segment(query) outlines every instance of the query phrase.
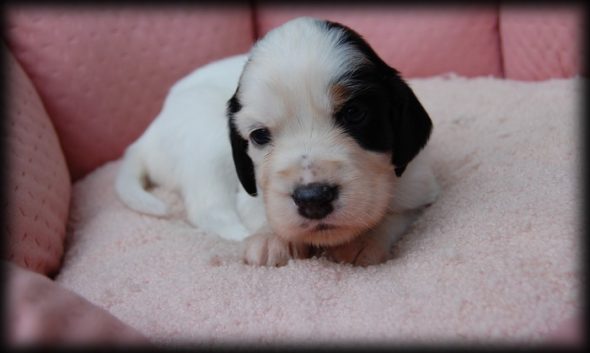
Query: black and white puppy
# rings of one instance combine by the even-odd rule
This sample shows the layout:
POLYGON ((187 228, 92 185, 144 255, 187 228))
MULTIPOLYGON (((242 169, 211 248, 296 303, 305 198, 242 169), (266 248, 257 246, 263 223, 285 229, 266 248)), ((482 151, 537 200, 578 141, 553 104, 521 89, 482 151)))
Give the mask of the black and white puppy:
POLYGON ((311 18, 297 18, 271 31, 253 47, 250 53, 218 61, 197 70, 173 86, 159 115, 140 138, 127 149, 116 183, 116 189, 121 199, 132 209, 155 215, 166 215, 168 206, 144 189, 148 181, 180 192, 184 199, 189 221, 197 227, 229 239, 245 240, 244 256, 246 263, 262 265, 284 265, 292 258, 304 258, 310 255, 310 249, 322 248, 331 259, 361 265, 377 264, 386 260, 392 243, 403 233, 414 217, 414 211, 434 201, 439 189, 436 180, 421 151, 429 138, 432 127, 430 118, 410 88, 393 68, 389 67, 356 32, 340 24, 311 18))

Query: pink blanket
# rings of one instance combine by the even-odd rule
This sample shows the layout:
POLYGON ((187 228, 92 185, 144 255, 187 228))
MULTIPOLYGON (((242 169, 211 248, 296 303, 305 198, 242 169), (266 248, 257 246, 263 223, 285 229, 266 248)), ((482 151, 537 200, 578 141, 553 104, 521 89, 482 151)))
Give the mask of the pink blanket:
POLYGON ((576 315, 580 308, 580 252, 578 208, 581 200, 579 190, 579 116, 581 79, 525 83, 487 78, 467 79, 451 76, 409 81, 435 122, 435 129, 430 144, 435 170, 443 189, 439 200, 429 208, 392 251, 391 260, 381 265, 364 268, 332 263, 322 258, 293 261, 281 268, 250 267, 240 261, 240 245, 203 232, 186 224, 179 196, 158 188, 154 192, 174 206, 175 215, 167 220, 141 215, 126 208, 116 197, 112 186, 120 162, 110 162, 75 184, 65 263, 56 281, 140 331, 156 344, 197 343, 380 343, 391 344, 475 342, 540 343, 563 320, 576 315))

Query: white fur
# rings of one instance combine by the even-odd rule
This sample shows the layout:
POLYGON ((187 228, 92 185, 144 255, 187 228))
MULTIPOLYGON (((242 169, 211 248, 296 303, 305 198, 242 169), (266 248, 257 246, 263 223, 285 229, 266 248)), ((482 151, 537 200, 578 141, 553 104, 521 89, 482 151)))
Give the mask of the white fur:
POLYGON ((365 59, 351 48, 336 45, 340 39, 337 32, 327 36, 314 20, 305 18, 292 21, 271 32, 254 47, 246 64, 248 56, 242 55, 215 62, 197 70, 173 86, 158 117, 140 138, 127 149, 116 183, 116 190, 122 200, 133 210, 158 216, 166 216, 167 206, 146 190, 146 180, 178 192, 184 197, 189 221, 195 226, 228 239, 246 240, 244 255, 246 263, 268 265, 283 265, 290 259, 309 256, 309 244, 326 247, 328 256, 336 260, 365 265, 386 260, 390 245, 403 233, 413 216, 410 211, 433 202, 438 192, 436 181, 422 153, 410 163, 401 178, 395 177, 389 154, 365 151, 332 122, 334 100, 330 93, 330 85, 343 71, 361 63, 365 59), (227 102, 236 90, 239 80, 241 109, 235 116, 237 129, 245 139, 252 130, 265 126, 272 130, 273 144, 260 148, 249 146, 248 153, 254 164, 259 197, 252 197, 240 186, 232 159, 226 111, 227 102), (307 220, 298 215, 290 193, 296 184, 324 180, 341 185, 342 193, 334 203, 334 211, 323 220, 307 220), (336 228, 330 231, 313 231, 321 223, 328 223, 336 228))
POLYGON ((227 119, 225 114, 227 101, 236 89, 237 83, 247 56, 241 55, 219 61, 200 68, 174 85, 166 99, 162 111, 142 136, 126 150, 122 167, 116 182, 116 190, 123 201, 131 208, 137 211, 159 216, 165 215, 167 210, 166 206, 143 188, 142 181, 147 177, 152 182, 166 188, 180 192, 184 196, 189 221, 194 225, 229 239, 242 240, 250 233, 242 224, 236 211, 236 200, 239 185, 235 174, 228 137, 227 119))

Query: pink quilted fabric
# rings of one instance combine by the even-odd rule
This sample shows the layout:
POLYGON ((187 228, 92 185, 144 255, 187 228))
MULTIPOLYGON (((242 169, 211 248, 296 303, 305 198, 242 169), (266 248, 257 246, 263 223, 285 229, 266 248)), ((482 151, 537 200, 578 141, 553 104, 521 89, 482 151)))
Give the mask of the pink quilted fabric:
POLYGON ((127 145, 137 138, 159 111, 166 92, 174 82, 195 68, 213 59, 246 51, 250 47, 253 38, 250 11, 247 6, 226 6, 167 7, 116 8, 100 7, 10 7, 7 12, 7 39, 9 46, 37 87, 57 130, 72 177, 76 180, 98 166, 119 156, 127 145))
POLYGON ((573 7, 545 8, 537 9, 529 7, 523 8, 506 7, 501 8, 501 23, 502 49, 506 77, 511 79, 526 80, 542 80, 552 78, 564 78, 573 76, 580 73, 581 57, 581 38, 583 7, 573 7))
POLYGON ((297 5, 296 2, 276 5, 264 5, 259 7, 257 13, 258 24, 257 33, 262 35, 271 29, 292 18, 304 15, 332 20, 348 25, 363 35, 384 60, 397 69, 406 77, 422 77, 452 72, 469 77, 483 75, 502 76, 497 25, 498 20, 496 8, 479 6, 471 8, 467 6, 456 8, 447 6, 439 8, 433 7, 403 7, 383 4, 375 5, 352 5, 330 6, 297 5))
POLYGON ((8 250, 4 257, 24 267, 43 274, 53 273, 59 268, 65 235, 65 225, 68 214, 71 184, 63 154, 55 131, 40 99, 30 81, 14 58, 9 53, 7 57, 8 69, 8 117, 7 132, 8 136, 7 153, 9 168, 6 183, 8 202, 5 212, 8 222, 6 229, 8 236, 8 250))

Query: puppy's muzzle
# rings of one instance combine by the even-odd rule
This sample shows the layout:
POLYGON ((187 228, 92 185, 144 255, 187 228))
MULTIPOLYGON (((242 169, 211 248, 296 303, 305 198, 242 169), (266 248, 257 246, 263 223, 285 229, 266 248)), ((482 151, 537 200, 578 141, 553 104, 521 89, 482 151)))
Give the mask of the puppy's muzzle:
POLYGON ((302 216, 309 219, 322 219, 332 212, 334 208, 332 203, 338 196, 339 187, 336 185, 332 185, 324 183, 312 183, 308 184, 302 185, 296 187, 292 195, 293 200, 298 207, 298 213, 302 216))

